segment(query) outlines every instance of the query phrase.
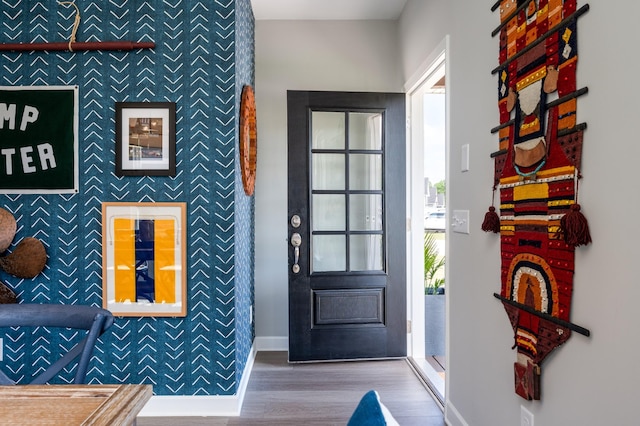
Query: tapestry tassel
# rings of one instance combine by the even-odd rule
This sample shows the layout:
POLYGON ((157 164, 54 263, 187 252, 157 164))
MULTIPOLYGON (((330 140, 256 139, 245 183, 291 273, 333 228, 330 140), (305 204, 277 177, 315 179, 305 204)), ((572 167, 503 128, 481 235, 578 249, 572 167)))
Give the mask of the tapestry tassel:
POLYGON ((592 242, 592 241, 587 220, 581 212, 581 208, 579 204, 576 203, 571 205, 570 211, 563 216, 560 221, 560 230, 566 243, 573 246, 587 245, 592 242))
POLYGON ((500 229, 500 219, 498 215, 494 206, 490 206, 488 212, 486 212, 482 225, 481 229, 486 232, 499 233, 500 229))

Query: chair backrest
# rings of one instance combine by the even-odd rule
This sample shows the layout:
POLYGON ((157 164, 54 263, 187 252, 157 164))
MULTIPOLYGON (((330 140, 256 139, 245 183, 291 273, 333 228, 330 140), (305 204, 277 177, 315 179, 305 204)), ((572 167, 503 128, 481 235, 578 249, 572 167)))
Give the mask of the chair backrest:
MULTIPOLYGON (((0 306, 0 327, 42 327, 87 330, 86 336, 68 351, 61 354, 59 358, 51 363, 49 367, 31 380, 28 384, 45 384, 55 376, 65 367, 78 358, 77 368, 73 382, 75 384, 84 384, 89 363, 93 349, 97 340, 113 323, 113 315, 107 310, 91 306, 47 304, 9 304, 0 306)), ((5 373, 0 370, 0 385, 13 385, 18 384, 9 378, 5 373)))

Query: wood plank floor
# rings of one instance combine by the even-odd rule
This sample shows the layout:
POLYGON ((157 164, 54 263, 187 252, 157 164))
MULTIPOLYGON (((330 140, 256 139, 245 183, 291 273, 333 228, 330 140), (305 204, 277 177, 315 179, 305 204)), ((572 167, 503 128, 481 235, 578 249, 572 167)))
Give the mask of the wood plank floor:
POLYGON ((190 426, 203 425, 226 426, 291 426, 295 425, 314 426, 344 426, 364 393, 371 389, 377 390, 383 402, 401 426, 444 426, 443 413, 405 360, 342 362, 311 364, 287 364, 287 352, 258 352, 250 378, 241 415, 237 417, 199 417, 161 418, 141 417, 137 419, 137 426, 190 426))

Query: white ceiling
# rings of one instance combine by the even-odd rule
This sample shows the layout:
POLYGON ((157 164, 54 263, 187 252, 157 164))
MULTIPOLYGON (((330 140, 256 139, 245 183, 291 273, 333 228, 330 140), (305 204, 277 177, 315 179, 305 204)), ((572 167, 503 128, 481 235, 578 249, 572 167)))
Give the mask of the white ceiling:
POLYGON ((260 20, 396 20, 400 15, 407 0, 251 0, 255 19, 260 20))

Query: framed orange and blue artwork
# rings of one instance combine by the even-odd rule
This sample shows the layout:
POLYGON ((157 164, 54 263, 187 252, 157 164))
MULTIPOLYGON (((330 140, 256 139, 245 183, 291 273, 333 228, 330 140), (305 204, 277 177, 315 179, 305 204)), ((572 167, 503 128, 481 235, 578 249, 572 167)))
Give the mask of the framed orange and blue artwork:
POLYGON ((117 202, 106 202, 102 204, 103 258, 103 307, 117 316, 166 316, 182 317, 186 315, 186 203, 159 203, 151 202, 139 203, 117 202))

